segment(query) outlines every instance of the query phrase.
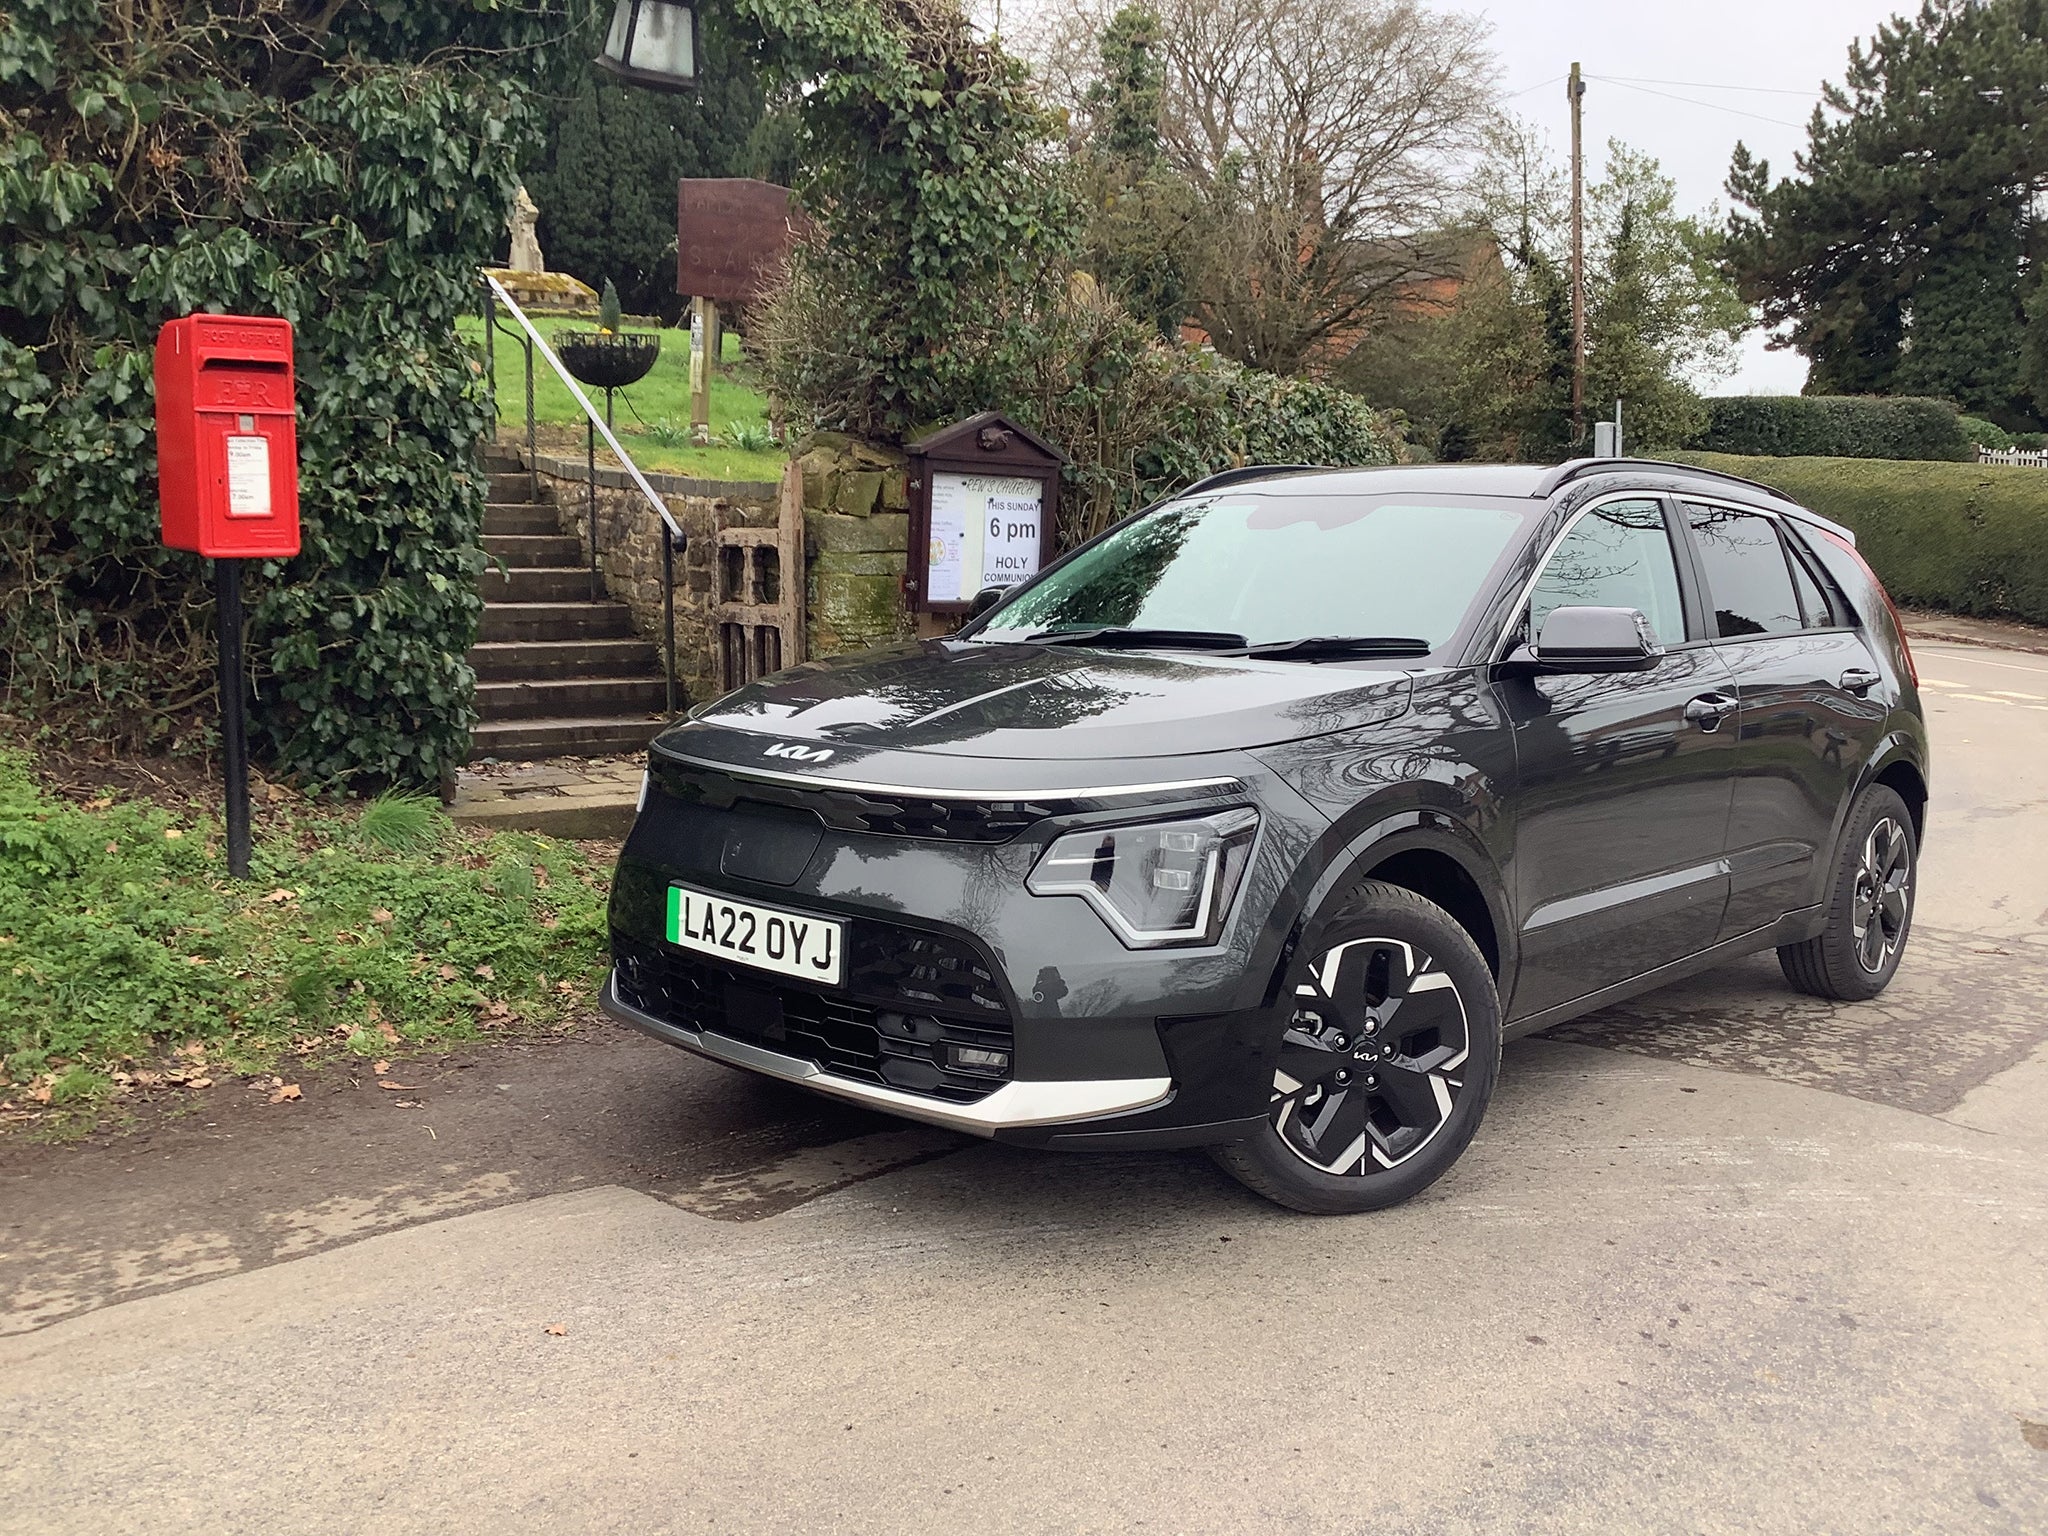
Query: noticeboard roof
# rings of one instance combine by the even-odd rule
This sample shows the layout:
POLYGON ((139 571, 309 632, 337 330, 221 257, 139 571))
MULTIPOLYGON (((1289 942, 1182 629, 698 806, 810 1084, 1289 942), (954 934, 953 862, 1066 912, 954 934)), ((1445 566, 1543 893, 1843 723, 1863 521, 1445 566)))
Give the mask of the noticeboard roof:
POLYGON ((1036 434, 997 411, 986 411, 937 429, 905 444, 905 451, 912 456, 956 462, 984 462, 992 466, 1011 467, 1029 465, 1052 467, 1067 464, 1068 457, 1036 434))

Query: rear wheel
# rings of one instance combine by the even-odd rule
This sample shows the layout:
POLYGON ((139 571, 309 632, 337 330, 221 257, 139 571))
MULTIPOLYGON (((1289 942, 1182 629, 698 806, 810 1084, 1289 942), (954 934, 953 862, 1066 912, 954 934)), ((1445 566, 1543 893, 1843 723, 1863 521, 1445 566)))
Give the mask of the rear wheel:
POLYGON ((1291 1208, 1319 1215, 1377 1210, 1411 1198, 1447 1171, 1476 1133, 1497 1077, 1500 1047, 1499 1005, 1490 972, 1472 939, 1446 911, 1405 889, 1371 881, 1307 934, 1274 1023, 1279 1040, 1266 1124, 1248 1140, 1211 1150, 1218 1163, 1253 1190, 1291 1208))
POLYGON ((1852 809, 1827 908, 1826 927, 1818 937, 1778 949, 1782 971, 1794 989, 1815 996, 1848 1001, 1869 999, 1884 991, 1897 971, 1910 930, 1917 874, 1917 841, 1911 817, 1902 797, 1885 785, 1874 785, 1864 791, 1852 809))

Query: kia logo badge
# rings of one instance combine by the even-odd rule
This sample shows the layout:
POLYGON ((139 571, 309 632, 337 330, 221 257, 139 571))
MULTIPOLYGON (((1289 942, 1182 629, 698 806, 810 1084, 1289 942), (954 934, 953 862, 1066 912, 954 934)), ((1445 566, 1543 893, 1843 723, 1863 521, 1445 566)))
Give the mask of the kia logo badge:
POLYGON ((814 748, 792 743, 779 743, 764 750, 764 756, 806 763, 822 763, 834 757, 834 749, 820 747, 814 748))

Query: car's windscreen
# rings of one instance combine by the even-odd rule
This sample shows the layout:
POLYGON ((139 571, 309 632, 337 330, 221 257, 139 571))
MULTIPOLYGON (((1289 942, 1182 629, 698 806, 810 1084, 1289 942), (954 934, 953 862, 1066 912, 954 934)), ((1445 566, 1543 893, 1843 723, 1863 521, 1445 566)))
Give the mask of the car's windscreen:
POLYGON ((998 607, 972 638, 1007 641, 1051 631, 1103 628, 1219 632, 1259 645, 1324 636, 1414 638, 1435 648, 1451 637, 1539 502, 1468 496, 1344 496, 1274 493, 1228 493, 1173 503, 1129 524, 998 607))

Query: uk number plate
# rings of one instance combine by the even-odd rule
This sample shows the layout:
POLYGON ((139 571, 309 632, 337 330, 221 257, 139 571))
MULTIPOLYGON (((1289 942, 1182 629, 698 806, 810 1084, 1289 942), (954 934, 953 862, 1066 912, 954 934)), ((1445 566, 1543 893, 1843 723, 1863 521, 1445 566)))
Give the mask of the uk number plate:
POLYGON ((844 925, 832 920, 742 902, 673 884, 668 891, 667 938, 672 944, 770 972, 827 985, 839 985, 843 966, 844 925))

